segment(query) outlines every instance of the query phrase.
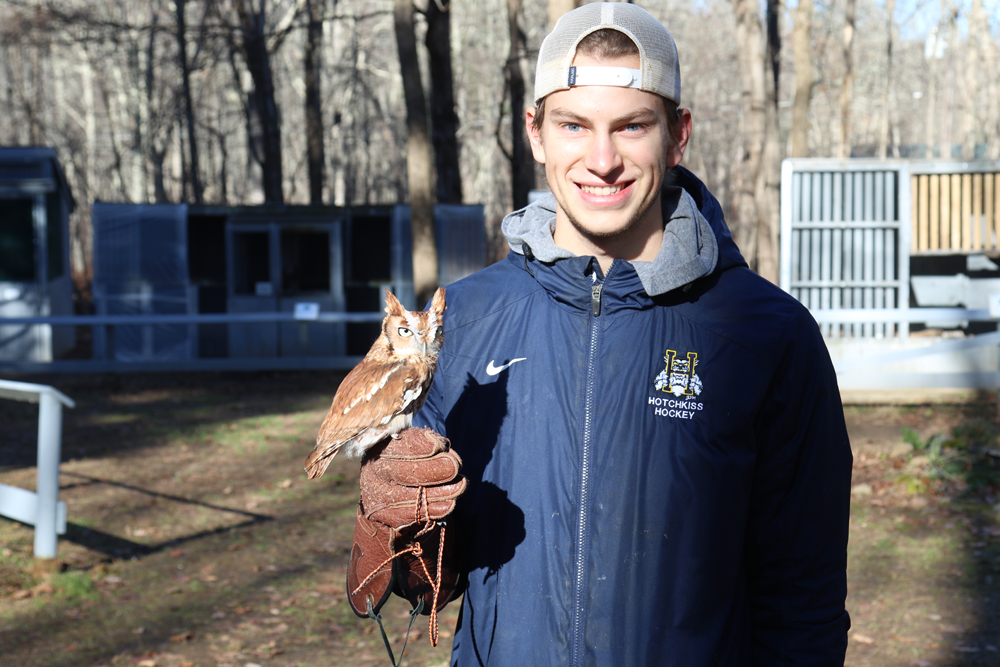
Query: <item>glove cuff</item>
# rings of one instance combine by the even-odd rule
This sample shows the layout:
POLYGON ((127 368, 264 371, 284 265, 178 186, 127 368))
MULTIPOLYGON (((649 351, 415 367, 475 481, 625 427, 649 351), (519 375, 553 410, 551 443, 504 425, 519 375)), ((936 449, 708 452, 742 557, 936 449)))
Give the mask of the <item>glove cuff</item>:
POLYGON ((396 564, 391 559, 395 552, 393 546, 399 534, 387 525, 366 519, 359 502, 357 513, 353 543, 347 576, 347 589, 350 606, 356 615, 363 618, 368 617, 367 608, 367 600, 370 596, 373 609, 377 613, 389 598, 394 586, 396 564))

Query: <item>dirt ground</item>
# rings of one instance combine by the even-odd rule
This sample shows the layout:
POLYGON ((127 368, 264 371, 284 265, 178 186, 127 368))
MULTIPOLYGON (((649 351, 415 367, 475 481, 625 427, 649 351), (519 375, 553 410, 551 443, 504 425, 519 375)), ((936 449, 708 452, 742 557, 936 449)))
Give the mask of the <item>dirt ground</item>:
MULTIPOLYGON (((306 481, 301 467, 341 376, 330 373, 287 373, 81 376, 18 379, 52 384, 78 402, 76 409, 64 411, 61 499, 69 505, 69 526, 58 547, 62 571, 48 576, 33 569, 31 529, 0 518, 0 663, 13 666, 270 667, 389 664, 373 622, 356 618, 347 604, 344 583, 357 497, 357 463, 337 458, 322 480, 306 481)), ((996 463, 998 423, 995 397, 951 395, 945 402, 889 405, 870 397, 845 409, 855 453, 848 606, 853 620, 847 663, 853 667, 898 665, 975 667, 1000 664, 1000 472, 996 463)), ((0 399, 0 482, 34 489, 37 406, 0 399)), ((425 616, 417 620, 403 665, 446 665, 458 609, 453 603, 441 618, 441 646, 430 647, 425 616)), ((408 620, 406 602, 393 598, 382 612, 397 654, 408 620)))

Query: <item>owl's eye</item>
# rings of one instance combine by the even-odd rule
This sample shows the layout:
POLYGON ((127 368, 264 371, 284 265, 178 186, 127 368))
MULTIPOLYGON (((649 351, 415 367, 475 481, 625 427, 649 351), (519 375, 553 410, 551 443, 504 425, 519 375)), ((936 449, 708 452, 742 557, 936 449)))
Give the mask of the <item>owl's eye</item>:
POLYGON ((413 332, 409 329, 405 327, 398 327, 397 331, 398 335, 404 338, 412 336, 413 332))

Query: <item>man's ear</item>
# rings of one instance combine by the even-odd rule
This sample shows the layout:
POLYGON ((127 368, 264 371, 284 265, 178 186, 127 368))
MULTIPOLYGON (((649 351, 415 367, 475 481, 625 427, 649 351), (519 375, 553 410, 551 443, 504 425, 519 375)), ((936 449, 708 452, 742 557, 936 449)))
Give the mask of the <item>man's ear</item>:
POLYGON ((672 139, 670 150, 668 152, 667 167, 673 167, 680 164, 689 141, 692 129, 692 116, 690 110, 683 108, 678 109, 680 117, 680 121, 677 133, 672 139))
POLYGON ((541 164, 545 165, 545 155, 540 131, 536 130, 533 122, 535 117, 536 108, 532 107, 526 110, 525 117, 525 127, 535 161, 541 164))

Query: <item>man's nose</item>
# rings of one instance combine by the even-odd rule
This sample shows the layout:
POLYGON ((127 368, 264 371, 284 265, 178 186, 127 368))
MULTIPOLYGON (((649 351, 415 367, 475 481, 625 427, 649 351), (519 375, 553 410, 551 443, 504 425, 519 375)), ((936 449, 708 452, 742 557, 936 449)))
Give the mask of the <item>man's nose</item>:
POLYGON ((585 160, 585 165, 591 172, 605 177, 622 165, 622 159, 618 149, 611 135, 607 133, 596 133, 590 143, 585 160))

